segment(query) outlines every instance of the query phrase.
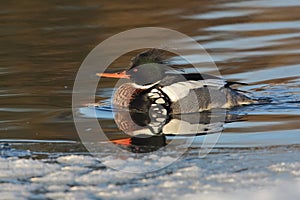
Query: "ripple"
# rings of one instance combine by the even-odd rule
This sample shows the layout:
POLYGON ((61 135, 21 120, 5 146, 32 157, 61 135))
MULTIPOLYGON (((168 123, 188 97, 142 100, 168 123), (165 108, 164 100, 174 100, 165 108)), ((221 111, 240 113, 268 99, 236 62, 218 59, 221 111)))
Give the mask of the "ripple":
POLYGON ((235 31, 239 32, 246 31, 253 31, 272 30, 292 29, 298 30, 299 28, 300 30, 300 21, 298 20, 294 20, 296 21, 289 21, 269 22, 262 22, 244 23, 232 24, 216 26, 206 28, 203 30, 210 31, 235 31))
POLYGON ((0 111, 5 112, 22 112, 20 113, 25 112, 37 112, 48 111, 48 109, 44 109, 30 108, 10 108, 6 107, 8 108, 0 108, 0 111))
POLYGON ((273 79, 279 79, 289 77, 289 78, 294 77, 296 78, 300 76, 300 64, 295 64, 297 65, 290 65, 275 67, 272 68, 259 70, 246 72, 228 75, 225 77, 228 78, 239 77, 240 80, 243 80, 247 82, 248 83, 254 83, 268 80, 267 77, 269 77, 273 79))
POLYGON ((289 7, 300 6, 300 2, 297 0, 290 0, 280 1, 262 0, 251 0, 249 1, 242 1, 231 3, 226 3, 221 5, 220 7, 248 7, 246 8, 253 7, 268 7, 272 8, 277 7, 289 7))
POLYGON ((48 31, 65 31, 69 30, 86 29, 94 29, 102 27, 103 26, 99 24, 97 25, 76 25, 62 26, 58 26, 46 27, 42 28, 43 30, 48 31))
POLYGON ((229 49, 227 48, 238 49, 251 49, 256 48, 267 47, 277 45, 279 45, 287 42, 280 41, 280 40, 300 37, 300 33, 291 33, 287 34, 278 34, 259 36, 240 38, 235 38, 231 40, 215 41, 203 43, 202 44, 204 47, 209 49, 212 48, 224 48, 229 49))
POLYGON ((112 111, 113 111, 111 107, 104 106, 99 107, 89 106, 90 107, 85 107, 79 108, 79 112, 82 117, 89 118, 109 119, 114 119, 114 115, 112 111))
POLYGON ((189 19, 196 19, 194 20, 203 19, 217 19, 221 18, 238 17, 247 16, 256 13, 260 12, 259 11, 253 10, 241 10, 243 11, 235 10, 228 10, 224 11, 215 11, 202 14, 191 15, 189 16, 185 16, 182 18, 189 19))

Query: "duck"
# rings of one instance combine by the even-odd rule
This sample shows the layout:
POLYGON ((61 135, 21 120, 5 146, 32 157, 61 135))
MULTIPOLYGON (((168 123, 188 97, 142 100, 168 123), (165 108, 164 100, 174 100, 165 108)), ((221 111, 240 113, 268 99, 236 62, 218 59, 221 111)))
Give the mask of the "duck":
POLYGON ((230 87, 235 84, 248 85, 244 83, 227 81, 219 77, 213 75, 197 73, 187 73, 177 69, 162 57, 163 54, 161 49, 152 48, 144 51, 132 58, 127 70, 115 73, 99 73, 95 75, 100 77, 126 79, 130 81, 123 84, 114 92, 112 104, 118 108, 124 108, 128 109, 132 112, 137 112, 144 113, 150 110, 163 110, 164 114, 182 114, 206 111, 213 109, 229 109, 234 107, 247 105, 259 102, 257 99, 250 98, 243 91, 230 87))

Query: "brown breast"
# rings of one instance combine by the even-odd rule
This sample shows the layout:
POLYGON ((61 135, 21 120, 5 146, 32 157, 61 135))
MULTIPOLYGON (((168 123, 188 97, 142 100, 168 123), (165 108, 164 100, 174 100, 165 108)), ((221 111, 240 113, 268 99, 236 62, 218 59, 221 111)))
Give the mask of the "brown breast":
POLYGON ((130 103, 136 94, 142 90, 133 86, 135 85, 131 83, 125 83, 121 85, 114 94, 113 100, 113 104, 116 106, 124 108, 128 108, 130 103))

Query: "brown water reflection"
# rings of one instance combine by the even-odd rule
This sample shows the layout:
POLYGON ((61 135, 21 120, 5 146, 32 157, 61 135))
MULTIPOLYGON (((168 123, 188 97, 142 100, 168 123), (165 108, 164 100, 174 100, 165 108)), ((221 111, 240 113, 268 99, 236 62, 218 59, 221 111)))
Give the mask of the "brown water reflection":
MULTIPOLYGON (((90 50, 108 37, 125 30, 137 27, 154 26, 170 28, 184 33, 194 38, 205 47, 215 60, 224 78, 246 82, 251 84, 241 89, 253 92, 253 96, 261 96, 272 97, 277 104, 247 108, 237 111, 248 113, 247 122, 237 122, 225 129, 225 133, 242 133, 269 132, 282 130, 282 134, 291 130, 299 130, 300 100, 299 78, 300 74, 300 3, 296 0, 287 3, 275 0, 271 1, 231 1, 227 3, 221 0, 207 1, 164 1, 160 2, 120 1, 45 1, 16 1, 0 2, 0 27, 0 106, 0 139, 28 139, 79 140, 71 116, 71 97, 73 82, 77 71, 81 63, 90 50)), ((99 89, 99 96, 106 99, 111 92, 112 82, 106 82, 107 88, 99 89)), ((122 68, 127 65, 130 54, 114 64, 114 68, 122 68)), ((118 132, 113 126, 113 121, 103 121, 114 132, 118 132)), ((300 136, 293 136, 293 141, 300 142, 300 136)))

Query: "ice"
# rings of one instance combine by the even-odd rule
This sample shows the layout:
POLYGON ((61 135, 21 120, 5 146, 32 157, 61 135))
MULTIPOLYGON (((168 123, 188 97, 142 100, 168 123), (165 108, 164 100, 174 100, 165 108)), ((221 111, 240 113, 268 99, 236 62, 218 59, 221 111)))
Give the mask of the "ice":
POLYGON ((76 178, 76 174, 68 171, 58 171, 46 175, 42 177, 36 177, 31 179, 32 182, 35 182, 47 185, 57 184, 62 185, 70 184, 74 184, 74 175, 76 178))
POLYGON ((299 196, 300 180, 300 174, 299 147, 293 147, 287 148, 274 147, 258 149, 221 149, 215 150, 205 158, 199 158, 197 153, 191 150, 184 156, 174 161, 171 154, 162 157, 152 154, 141 155, 134 157, 124 157, 120 155, 103 155, 102 159, 87 155, 57 155, 53 158, 36 160, 29 158, 22 158, 10 157, 0 158, 0 199, 118 199, 226 199, 234 200, 239 199, 295 199, 299 196), (132 173, 140 168, 151 169, 171 161, 175 162, 158 170, 145 173, 132 173), (105 163, 121 165, 131 173, 116 170, 105 165, 105 163))
POLYGON ((296 176, 300 177, 300 164, 299 162, 291 163, 285 163, 283 162, 278 164, 272 165, 270 166, 269 169, 275 172, 280 173, 289 173, 296 176))
POLYGON ((55 164, 50 164, 36 160, 28 159, 8 158, 0 158, 0 179, 10 179, 14 178, 21 179, 25 179, 36 176, 42 176, 55 171, 59 168, 59 165, 55 164))
POLYGON ((230 193, 222 192, 212 192, 191 194, 187 194, 178 198, 174 198, 177 199, 185 199, 196 200, 200 199, 200 197, 204 199, 217 200, 241 200, 239 199, 248 200, 256 199, 261 200, 271 200, 294 199, 299 199, 299 197, 300 179, 299 179, 295 181, 280 181, 276 186, 272 187, 265 186, 264 188, 260 188, 256 189, 252 188, 246 188, 235 191, 230 193))
POLYGON ((128 179, 133 178, 134 175, 133 174, 121 173, 119 171, 113 170, 96 170, 89 173, 83 175, 76 178, 76 182, 79 183, 81 183, 89 185, 99 185, 109 183, 116 183, 127 182, 128 179))
POLYGON ((97 162, 98 161, 94 158, 88 156, 76 155, 69 155, 67 156, 62 156, 58 158, 57 157, 57 162, 61 163, 62 164, 75 165, 84 166, 95 165, 97 162))

